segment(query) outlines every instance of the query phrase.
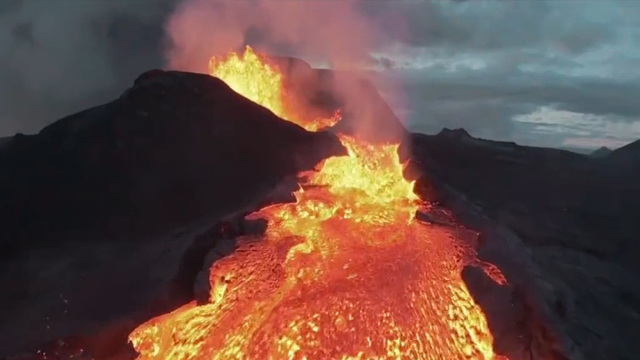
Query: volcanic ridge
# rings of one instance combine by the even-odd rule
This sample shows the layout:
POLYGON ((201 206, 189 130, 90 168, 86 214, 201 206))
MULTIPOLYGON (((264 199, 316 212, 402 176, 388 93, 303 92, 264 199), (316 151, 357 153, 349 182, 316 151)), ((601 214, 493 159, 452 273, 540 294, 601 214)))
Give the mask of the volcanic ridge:
MULTIPOLYGON (((629 171, 617 171, 620 163, 637 159, 627 154, 607 163, 616 151, 602 158, 475 139, 463 130, 446 130, 435 136, 408 133, 369 81, 349 74, 315 69, 298 59, 269 57, 249 49, 210 60, 208 75, 158 70, 143 73, 119 99, 59 120, 33 136, 17 135, 0 148, 1 176, 5 199, 0 284, 15 295, 2 301, 0 353, 24 353, 11 359, 411 359, 575 359, 626 358, 636 345, 622 331, 607 330, 618 337, 598 342, 578 334, 583 327, 598 331, 608 325, 583 324, 586 309, 571 299, 579 290, 557 256, 573 257, 572 264, 591 262, 593 268, 619 280, 608 288, 624 290, 629 300, 617 312, 598 321, 638 316, 640 290, 627 280, 636 258, 619 247, 638 250, 638 243, 629 243, 633 211, 615 223, 630 227, 609 245, 596 242, 597 234, 610 234, 611 223, 600 223, 592 242, 574 213, 600 202, 610 212, 632 205, 640 192, 629 171), (578 210, 574 208, 591 189, 617 185, 627 196, 604 194, 578 210), (566 170, 567 179, 556 179, 548 169, 554 166, 566 170), (557 224, 584 232, 576 236, 559 231, 557 224), (528 196, 522 192, 533 177, 537 183, 528 196), (506 180, 520 171, 522 179, 506 180), (583 252, 601 260, 580 257, 583 252), (591 175, 578 183, 578 175, 591 175)), ((633 334, 634 322, 626 319, 625 328, 633 334)))

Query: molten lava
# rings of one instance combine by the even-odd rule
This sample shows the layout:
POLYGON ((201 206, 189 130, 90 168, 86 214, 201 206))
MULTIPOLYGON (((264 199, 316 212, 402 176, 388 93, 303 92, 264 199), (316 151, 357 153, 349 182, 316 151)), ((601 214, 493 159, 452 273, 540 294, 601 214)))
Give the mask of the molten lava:
MULTIPOLYGON (((482 310, 473 300, 461 276, 462 267, 474 261, 474 254, 458 240, 452 229, 423 224, 413 217, 422 205, 413 191, 413 183, 404 179, 396 144, 371 145, 341 134, 340 138, 349 155, 326 159, 315 171, 300 174, 302 186, 295 194, 297 202, 269 206, 249 215, 248 219, 266 219, 268 226, 264 236, 245 236, 238 239, 238 248, 233 254, 216 262, 210 272, 210 302, 199 306, 192 303, 142 324, 129 336, 141 360, 234 359, 383 360, 402 359, 449 360, 487 360, 496 358, 492 349, 492 337, 482 310)), ((270 88, 247 97, 264 95, 264 99, 276 99, 277 89, 270 88)), ((238 64, 238 57, 231 55, 229 62, 238 64)), ((232 69, 225 62, 217 68, 232 69)), ((244 74, 246 68, 234 64, 244 74)), ((277 80, 271 86, 282 86, 277 80)))
POLYGON ((213 56, 209 62, 209 73, 213 76, 218 77, 226 83, 235 91, 256 103, 269 109, 280 118, 296 124, 310 131, 316 131, 333 126, 341 119, 338 112, 329 117, 308 117, 301 105, 293 103, 287 93, 284 75, 279 66, 264 55, 255 52, 251 47, 247 46, 243 54, 232 52, 224 57, 213 56))

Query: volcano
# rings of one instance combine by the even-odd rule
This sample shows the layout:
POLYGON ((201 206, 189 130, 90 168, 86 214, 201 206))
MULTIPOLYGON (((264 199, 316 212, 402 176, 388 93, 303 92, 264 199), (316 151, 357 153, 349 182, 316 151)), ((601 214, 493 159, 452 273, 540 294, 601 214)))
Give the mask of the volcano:
MULTIPOLYGON (((403 177, 404 168, 399 159, 397 143, 375 144, 337 131, 338 136, 348 155, 325 159, 314 171, 299 174, 301 189, 295 192, 296 202, 269 206, 248 215, 247 219, 264 219, 268 224, 264 235, 238 238, 236 251, 213 265, 209 276, 211 292, 206 304, 191 304, 141 325, 129 337, 142 359, 393 359, 495 359, 492 336, 481 308, 475 303, 460 274, 465 265, 477 263, 472 246, 462 241, 454 232, 418 221, 415 216, 418 210, 428 211, 428 204, 413 193, 414 184, 403 177)), ((290 100, 277 64, 247 48, 244 54, 212 59, 209 70, 236 91, 272 111, 284 120, 296 123, 310 131, 333 127, 340 121, 340 111, 326 117, 308 116, 290 100)), ((486 267, 487 273, 502 285, 506 281, 494 267, 486 267)))
MULTIPOLYGON (((632 335, 637 328, 634 285, 622 267, 638 265, 634 255, 637 217, 631 208, 615 206, 611 192, 601 192, 602 187, 637 191, 629 172, 613 173, 604 159, 475 139, 463 130, 446 130, 436 136, 408 133, 369 82, 342 72, 313 69, 301 60, 273 57, 249 50, 210 59, 209 74, 154 70, 144 73, 115 101, 65 118, 30 136, 18 135, 0 147, 3 223, 0 286, 11 295, 0 299, 0 352, 30 351, 14 359, 359 359, 544 359, 563 360, 634 359, 632 335), (598 313, 594 306, 605 301, 601 290, 619 293, 621 299, 598 313), (362 96, 351 100, 342 85, 362 96), (588 228, 577 221, 589 215, 588 228), (589 208, 581 207, 588 193, 589 208), (597 270, 598 278, 583 275, 597 270)), ((632 206, 637 192, 616 195, 632 206)))

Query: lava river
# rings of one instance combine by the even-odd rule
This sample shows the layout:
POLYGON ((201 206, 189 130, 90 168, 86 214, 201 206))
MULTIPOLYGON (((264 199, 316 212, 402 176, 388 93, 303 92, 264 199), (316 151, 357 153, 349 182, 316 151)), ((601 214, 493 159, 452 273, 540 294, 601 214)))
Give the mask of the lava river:
MULTIPOLYGON (((216 262, 210 272, 211 293, 209 303, 202 305, 192 303, 142 324, 129 336, 141 359, 253 359, 286 359, 331 360, 363 359, 488 360, 497 358, 492 349, 493 340, 481 308, 473 301, 461 276, 462 267, 474 261, 473 251, 459 241, 451 229, 424 224, 415 219, 416 211, 423 206, 413 191, 413 183, 405 180, 395 144, 371 145, 341 134, 340 138, 349 155, 326 159, 314 171, 300 174, 301 188, 295 194, 297 202, 269 206, 249 215, 249 219, 266 219, 268 226, 265 235, 240 237, 235 253, 216 262)), ((279 101, 277 93, 270 101, 279 101)))

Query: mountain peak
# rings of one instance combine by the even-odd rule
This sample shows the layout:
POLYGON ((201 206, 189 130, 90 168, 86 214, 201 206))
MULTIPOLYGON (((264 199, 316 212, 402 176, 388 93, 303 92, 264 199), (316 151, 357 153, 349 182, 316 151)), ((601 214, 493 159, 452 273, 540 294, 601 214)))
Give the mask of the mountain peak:
POLYGON ((471 135, 463 128, 450 129, 448 128, 443 128, 438 135, 443 136, 449 136, 463 138, 471 138, 471 135))
POLYGON ((605 146, 603 146, 590 153, 590 156, 597 157, 605 157, 612 153, 614 151, 609 148, 605 146))

